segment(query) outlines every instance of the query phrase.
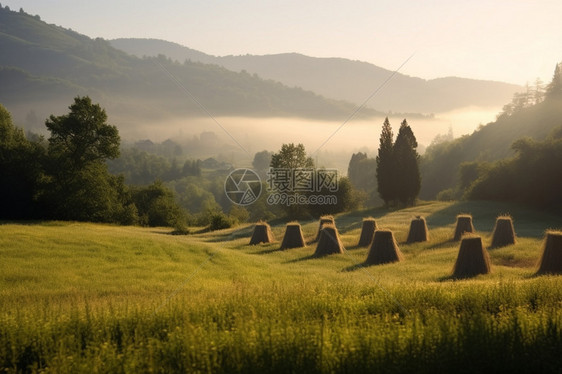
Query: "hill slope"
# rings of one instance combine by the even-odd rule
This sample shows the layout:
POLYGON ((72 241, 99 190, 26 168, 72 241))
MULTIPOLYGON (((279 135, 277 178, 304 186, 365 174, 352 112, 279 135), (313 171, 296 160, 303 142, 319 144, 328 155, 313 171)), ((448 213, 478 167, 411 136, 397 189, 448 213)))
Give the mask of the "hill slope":
MULTIPOLYGON (((32 108, 42 118, 48 114, 65 110, 75 95, 89 95, 106 107, 112 118, 123 118, 131 122, 142 120, 182 116, 207 116, 193 98, 215 115, 274 116, 295 116, 343 119, 354 110, 355 105, 326 99, 311 92, 289 87, 245 73, 235 73, 224 68, 195 62, 175 63, 163 57, 143 59, 130 55, 113 47, 103 39, 91 39, 76 32, 42 22, 38 16, 32 16, 22 12, 13 12, 0 7, 0 73, 3 83, 0 87, 0 100, 12 113, 16 119, 20 118, 32 108)), ((373 109, 362 114, 374 114, 373 109)))
POLYGON ((421 170, 422 174, 422 187, 420 195, 421 199, 434 199, 437 193, 455 186, 459 178, 458 169, 463 162, 480 161, 494 161, 513 156, 514 152, 510 146, 517 140, 526 136, 538 140, 543 140, 555 129, 562 127, 562 99, 552 98, 520 111, 510 116, 500 116, 497 121, 490 123, 471 134, 449 142, 438 144, 428 148, 422 160, 421 170))
MULTIPOLYGON (((11 372, 158 372, 275 373, 298 372, 330 373, 337 372, 457 372, 461 361, 466 372, 531 372, 538 367, 557 369, 562 342, 561 277, 533 277, 536 259, 540 256, 544 227, 561 225, 560 218, 517 206, 485 203, 433 203, 405 210, 356 212, 336 217, 347 253, 317 258, 309 256, 315 251, 311 246, 283 251, 277 250, 279 243, 248 246, 251 226, 188 236, 168 236, 166 230, 61 222, 0 224, 0 355, 0 371, 11 372), (450 241, 457 212, 470 210, 486 244, 497 212, 509 208, 514 215, 519 239, 515 245, 490 251, 492 273, 456 282, 448 278, 458 253, 458 242, 450 241), (380 224, 395 231, 406 260, 379 266, 362 266, 368 248, 355 248, 363 216, 374 215, 380 224), (403 244, 410 219, 419 214, 427 216, 432 238, 428 243, 403 244)), ((309 221, 304 224, 305 235, 312 236, 319 223, 309 221)), ((272 227, 279 239, 284 229, 283 222, 272 227)))
MULTIPOLYGON (((296 86, 316 92, 326 97, 358 103, 362 103, 392 72, 369 63, 338 58, 316 58, 294 53, 277 54, 261 56, 249 55, 219 57, 210 55, 170 42, 152 39, 116 39, 109 42, 115 47, 138 56, 155 56, 161 53, 177 61, 189 60, 216 64, 234 71, 246 70, 251 74, 255 73, 262 77, 279 81, 289 86, 296 86)), ((427 80, 398 74, 369 105, 384 111, 434 113, 470 106, 497 107, 510 100, 512 95, 522 88, 516 85, 499 82, 476 80, 452 77, 427 80)))

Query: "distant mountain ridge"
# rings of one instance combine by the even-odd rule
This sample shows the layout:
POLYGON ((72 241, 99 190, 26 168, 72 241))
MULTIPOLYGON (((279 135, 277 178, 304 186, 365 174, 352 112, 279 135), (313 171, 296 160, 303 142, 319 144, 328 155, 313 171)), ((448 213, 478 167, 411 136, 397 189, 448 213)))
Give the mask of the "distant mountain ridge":
MULTIPOLYGON (((359 104, 372 94, 393 72, 369 63, 339 58, 317 58, 295 53, 288 53, 259 56, 254 55, 226 56, 214 56, 171 42, 154 39, 115 39, 110 41, 111 45, 128 53, 141 57, 162 54, 174 60, 182 62, 186 60, 218 65, 233 71, 246 71, 251 74, 256 74, 263 78, 276 80, 286 85, 300 87, 334 99, 347 101, 359 104)), ((383 111, 429 113, 443 112, 470 106, 491 107, 499 107, 509 101, 514 93, 522 90, 521 86, 500 82, 451 77, 426 80, 397 73, 380 94, 373 98, 367 105, 383 111)))
MULTIPOLYGON (((164 57, 138 58, 113 47, 103 39, 93 39, 62 27, 45 23, 37 16, 32 16, 23 12, 15 12, 0 6, 0 100, 17 119, 32 111, 37 117, 44 118, 48 114, 65 112, 75 95, 88 95, 107 109, 111 119, 129 123, 133 126, 138 121, 157 121, 164 118, 207 116, 205 109, 218 116, 285 116, 343 120, 357 107, 353 104, 322 97, 312 92, 297 88, 292 88, 245 73, 233 72, 222 67, 195 62, 176 63, 164 57)), ((360 114, 369 116, 381 113, 368 109, 360 114)))

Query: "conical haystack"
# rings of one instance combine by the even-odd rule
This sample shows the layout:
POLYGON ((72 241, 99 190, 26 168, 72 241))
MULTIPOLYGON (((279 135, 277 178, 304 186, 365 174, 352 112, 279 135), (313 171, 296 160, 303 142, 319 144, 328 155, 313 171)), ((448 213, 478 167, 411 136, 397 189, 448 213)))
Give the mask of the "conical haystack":
POLYGON ((281 244, 280 249, 284 249, 297 248, 306 246, 303 234, 301 229, 301 225, 296 222, 292 222, 287 224, 284 236, 281 244))
POLYGON ((343 253, 344 249, 343 245, 340 239, 339 234, 335 225, 327 223, 323 227, 320 233, 320 237, 318 241, 314 256, 322 256, 337 253, 343 253))
POLYGON ((558 274, 562 273, 562 232, 558 231, 547 231, 546 236, 543 252, 540 261, 539 265, 538 274, 558 274))
POLYGON ((472 222, 472 216, 467 214, 457 215, 457 220, 455 232, 454 237, 454 241, 459 241, 464 233, 472 233, 474 232, 474 228, 472 222))
POLYGON ((482 240, 480 236, 467 236, 462 239, 457 259, 453 269, 453 274, 451 275, 455 278, 463 278, 472 277, 481 274, 488 274, 490 271, 490 261, 488 252, 484 248, 482 244, 482 240))
POLYGON ((275 240, 269 224, 260 221, 255 225, 253 233, 249 244, 254 245, 262 243, 270 243, 275 240))
POLYGON ((377 226, 374 218, 369 217, 362 220, 362 228, 358 244, 358 246, 368 246, 372 243, 377 226))
POLYGON ((329 215, 325 216, 322 216, 320 217, 318 229, 315 241, 318 241, 320 237, 320 234, 322 229, 325 224, 330 224, 335 226, 335 221, 333 216, 329 215))
POLYGON ((407 239, 407 243, 424 242, 429 240, 429 235, 427 226, 425 218, 419 216, 411 221, 410 227, 407 239))
POLYGON ((388 230, 376 230, 374 236, 365 264, 373 265, 389 263, 401 261, 403 260, 403 255, 398 246, 392 231, 388 230))
POLYGON ((496 219, 495 227, 494 227, 491 245, 492 248, 504 247, 505 246, 515 244, 516 240, 516 236, 511 217, 507 216, 501 216, 496 219))

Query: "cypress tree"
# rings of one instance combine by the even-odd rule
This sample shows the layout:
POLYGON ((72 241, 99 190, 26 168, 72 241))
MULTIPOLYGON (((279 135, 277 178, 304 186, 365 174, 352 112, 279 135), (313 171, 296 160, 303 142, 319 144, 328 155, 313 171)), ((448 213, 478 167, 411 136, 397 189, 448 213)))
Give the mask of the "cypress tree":
POLYGON ((393 181, 393 162, 393 132, 387 116, 383 124, 380 139, 380 144, 376 160, 377 184, 377 191, 387 206, 396 199, 395 188, 393 181))
POLYGON ((402 204, 409 205, 414 205, 416 199, 419 194, 421 186, 421 179, 418 162, 420 157, 416 149, 418 145, 412 130, 405 119, 404 119, 399 130, 396 141, 393 148, 393 157, 394 165, 393 170, 395 170, 393 181, 395 188, 396 197, 402 204))
POLYGON ((551 83, 547 86, 546 95, 547 98, 552 98, 561 97, 562 95, 562 77, 561 64, 557 64, 555 68, 554 74, 551 83))

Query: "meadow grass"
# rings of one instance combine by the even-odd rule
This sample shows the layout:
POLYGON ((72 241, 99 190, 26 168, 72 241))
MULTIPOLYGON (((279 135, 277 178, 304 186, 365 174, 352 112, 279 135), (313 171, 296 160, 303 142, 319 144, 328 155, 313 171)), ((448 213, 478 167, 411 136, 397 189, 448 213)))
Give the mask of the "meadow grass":
MULTIPOLYGON (((376 210, 357 211, 335 217, 346 253, 317 258, 312 257, 316 245, 280 251, 280 242, 249 247, 253 224, 217 232, 183 236, 169 235, 170 230, 64 222, 0 224, 0 372, 135 372, 199 372, 203 373, 328 372, 545 372, 560 371, 559 356, 562 346, 562 277, 534 275, 545 228, 562 228, 562 219, 517 205, 478 203, 425 203, 416 207, 394 211, 376 210), (452 241, 456 214, 469 212, 487 248, 497 215, 511 213, 518 236, 516 245, 490 250, 493 273, 458 282, 450 278, 460 243, 452 241), (404 262, 375 266, 364 266, 368 248, 356 247, 363 217, 374 216, 380 228, 393 230, 405 258, 404 262), (417 214, 426 217, 430 233, 430 242, 405 244, 410 222, 417 214)), ((305 238, 315 239, 318 221, 301 222, 305 238)), ((285 222, 271 226, 276 238, 283 238, 285 222)))

